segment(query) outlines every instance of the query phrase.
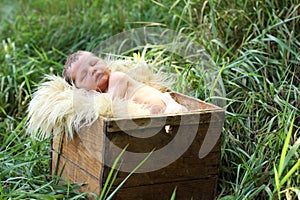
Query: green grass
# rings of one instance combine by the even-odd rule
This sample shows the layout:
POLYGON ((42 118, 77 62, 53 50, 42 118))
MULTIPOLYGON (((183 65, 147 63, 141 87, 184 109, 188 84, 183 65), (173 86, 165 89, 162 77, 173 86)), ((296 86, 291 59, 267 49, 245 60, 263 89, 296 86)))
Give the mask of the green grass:
MULTIPOLYGON (((92 50, 102 41, 122 31, 143 26, 159 26, 182 32, 205 47, 218 68, 222 70, 222 78, 226 92, 226 120, 223 128, 221 167, 217 193, 219 199, 300 199, 300 151, 299 147, 300 125, 300 2, 296 0, 278 0, 256 1, 231 0, 225 1, 210 0, 157 1, 81 1, 40 1, 36 0, 10 1, 3 0, 0 4, 0 41, 0 199, 84 199, 88 195, 77 192, 78 185, 69 184, 67 180, 64 185, 57 185, 57 179, 51 179, 49 175, 49 140, 39 142, 31 140, 25 133, 26 110, 32 94, 39 84, 44 81, 44 74, 61 74, 66 55, 78 49, 92 50)), ((202 85, 203 76, 192 66, 166 54, 157 60, 168 64, 176 71, 184 71, 187 78, 185 85, 191 83, 190 95, 203 99, 209 99, 209 94, 202 85)), ((148 51, 146 57, 150 59, 160 54, 153 49, 148 51)), ((179 83, 175 89, 181 90, 179 83)))

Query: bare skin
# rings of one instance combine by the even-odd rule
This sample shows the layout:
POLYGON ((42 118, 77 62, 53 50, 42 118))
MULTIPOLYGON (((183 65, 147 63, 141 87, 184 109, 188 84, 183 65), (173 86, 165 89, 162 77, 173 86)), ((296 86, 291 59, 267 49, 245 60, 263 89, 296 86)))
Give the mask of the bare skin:
POLYGON ((86 51, 83 51, 78 60, 71 64, 70 73, 71 78, 75 84, 79 88, 84 88, 88 90, 95 90, 103 93, 107 93, 113 98, 130 99, 139 104, 143 104, 146 108, 150 110, 151 114, 165 113, 165 111, 169 111, 166 113, 176 113, 181 112, 186 110, 185 108, 174 101, 166 105, 166 103, 163 99, 165 98, 165 94, 156 89, 134 80, 126 74, 121 72, 115 72, 111 73, 106 64, 104 60, 103 60, 91 53, 86 51))

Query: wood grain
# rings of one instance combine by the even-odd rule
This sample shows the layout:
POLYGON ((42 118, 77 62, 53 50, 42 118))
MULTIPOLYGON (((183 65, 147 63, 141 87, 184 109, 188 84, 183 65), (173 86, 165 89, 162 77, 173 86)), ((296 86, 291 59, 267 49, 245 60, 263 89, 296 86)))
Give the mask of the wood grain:
MULTIPOLYGON (((171 96, 179 103, 187 107, 190 112, 172 115, 140 116, 132 119, 120 118, 109 118, 101 117, 90 127, 82 129, 71 142, 62 137, 61 150, 59 147, 60 137, 54 138, 52 142, 52 173, 54 173, 57 164, 59 172, 65 166, 62 177, 67 178, 73 183, 78 183, 82 182, 87 184, 80 188, 81 191, 90 191, 99 195, 102 185, 105 181, 111 167, 103 165, 106 163, 112 163, 124 147, 129 144, 127 151, 132 153, 147 154, 154 149, 158 156, 150 157, 147 161, 150 167, 155 165, 155 163, 166 164, 162 168, 152 171, 141 173, 135 173, 129 178, 115 197, 117 199, 170 199, 173 190, 177 186, 177 195, 176 199, 212 199, 214 198, 219 170, 221 142, 220 136, 222 129, 225 116, 224 110, 211 104, 178 93, 170 92, 171 96), (210 147, 203 158, 198 156, 201 147, 210 147), (173 129, 173 134, 166 134, 164 129, 165 125, 172 125, 173 129), (167 161, 169 157, 175 155, 179 150, 183 152, 170 163, 167 161), (59 154, 61 159, 57 160, 59 154)), ((125 156, 122 159, 123 164, 133 168, 142 161, 136 157, 125 156)), ((121 167, 113 187, 117 187, 129 173, 123 172, 121 167)))
POLYGON ((157 200, 155 199, 164 200, 169 200, 175 188, 177 189, 176 194, 176 200, 180 199, 181 200, 210 200, 214 199, 215 193, 215 185, 218 177, 212 177, 209 179, 203 179, 183 181, 178 182, 166 183, 151 185, 143 185, 135 187, 126 188, 122 188, 118 191, 114 197, 114 199, 123 200, 131 199, 140 200, 157 200))
MULTIPOLYGON (((181 181, 191 179, 206 179, 214 176, 218 176, 220 160, 220 137, 211 152, 207 156, 202 159, 199 158, 199 151, 205 135, 198 133, 189 147, 179 158, 165 167, 156 171, 151 172, 134 174, 133 177, 126 182, 124 187, 131 186, 150 184, 148 183, 155 184, 176 181, 181 181)), ((111 138, 111 141, 121 149, 129 143, 128 151, 132 150, 135 152, 146 152, 144 151, 149 152, 156 147, 156 150, 163 148, 165 140, 161 139, 165 136, 163 136, 159 139, 153 139, 153 141, 145 139, 144 140, 140 140, 121 133, 117 134, 110 134, 111 138)), ((160 155, 159 158, 149 158, 149 162, 155 163, 156 162, 165 162, 164 158, 167 160, 172 153, 177 151, 175 144, 175 149, 170 148, 170 152, 165 152, 167 155, 160 155)), ((125 157, 121 164, 132 167, 132 169, 139 164, 142 160, 137 160, 133 157, 125 157)), ((111 163, 119 153, 115 148, 106 149, 106 159, 112 159, 111 163)), ((129 173, 119 172, 116 182, 116 184, 120 183, 129 173)), ((109 168, 105 168, 104 180, 107 175, 109 168)), ((190 130, 191 126, 186 126, 186 130, 190 130)), ((220 131, 220 129, 215 129, 216 131, 220 131)), ((199 129, 200 133, 203 129, 199 129)), ((172 141, 172 137, 168 140, 172 141)), ((178 142, 185 142, 181 140, 178 142)), ((187 135, 187 141, 189 140, 187 135)))
MULTIPOLYGON (((102 187, 101 181, 99 177, 95 177, 90 174, 84 169, 81 168, 63 156, 60 156, 58 164, 58 174, 60 174, 61 170, 64 169, 62 172, 61 176, 70 181, 70 183, 83 183, 84 185, 79 187, 78 191, 85 192, 91 192, 97 194, 95 195, 99 195, 102 187)), ((56 152, 52 153, 52 163, 56 163, 58 157, 56 152)), ((89 199, 95 199, 91 196, 89 196, 89 199)), ((62 182, 59 184, 67 184, 62 182)))

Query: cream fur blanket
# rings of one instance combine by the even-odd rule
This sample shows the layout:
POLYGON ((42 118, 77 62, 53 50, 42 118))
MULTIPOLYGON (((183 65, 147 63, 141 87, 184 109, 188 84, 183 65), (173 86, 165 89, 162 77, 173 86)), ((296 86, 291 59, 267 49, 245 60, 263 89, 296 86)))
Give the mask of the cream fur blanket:
MULTIPOLYGON (((35 138, 44 139, 48 137, 52 134, 56 135, 61 133, 65 133, 67 138, 72 139, 74 132, 78 132, 83 126, 89 126, 99 118, 99 116, 119 118, 146 115, 150 114, 148 110, 144 109, 141 105, 129 100, 116 99, 112 100, 107 94, 94 91, 89 91, 82 89, 78 89, 74 86, 69 85, 62 77, 51 75, 46 75, 47 81, 41 84, 35 92, 34 91, 33 97, 29 104, 28 109, 27 132, 35 138)), ((112 71, 121 71, 126 73, 134 79, 163 91, 170 86, 165 77, 162 73, 154 73, 151 69, 152 65, 147 63, 142 59, 135 61, 128 59, 126 60, 107 60, 109 67, 112 71)))

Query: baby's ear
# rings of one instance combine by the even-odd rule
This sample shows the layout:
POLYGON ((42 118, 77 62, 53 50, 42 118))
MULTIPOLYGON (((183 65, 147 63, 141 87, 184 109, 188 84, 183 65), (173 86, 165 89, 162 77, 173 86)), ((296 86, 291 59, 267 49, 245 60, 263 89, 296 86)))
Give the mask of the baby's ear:
POLYGON ((64 80, 71 86, 75 85, 73 80, 72 80, 66 76, 64 76, 64 80))

